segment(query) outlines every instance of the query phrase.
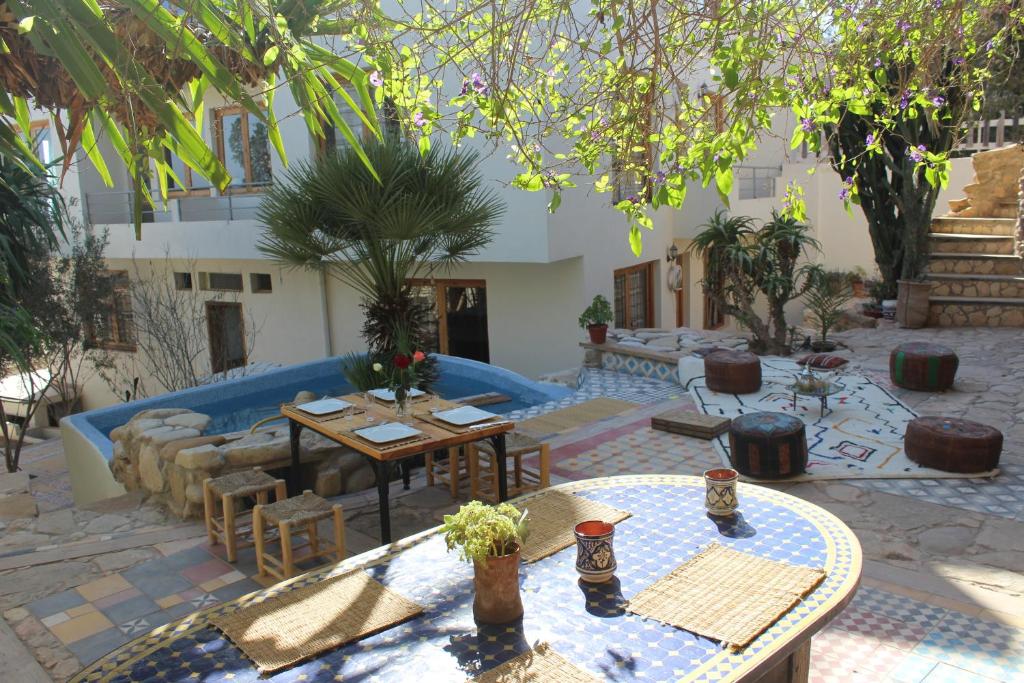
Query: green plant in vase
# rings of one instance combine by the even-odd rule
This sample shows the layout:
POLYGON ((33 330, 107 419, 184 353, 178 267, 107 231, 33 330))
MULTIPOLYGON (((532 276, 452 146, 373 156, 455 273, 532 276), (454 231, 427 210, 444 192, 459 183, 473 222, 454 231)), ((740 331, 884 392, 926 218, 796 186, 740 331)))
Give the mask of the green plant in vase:
POLYGON ((613 310, 608 300, 601 295, 596 295, 590 305, 583 311, 578 320, 580 327, 588 330, 592 343, 601 344, 605 343, 608 325, 614 318, 613 310))
POLYGON ((473 563, 475 592, 473 610, 476 622, 488 624, 501 624, 513 621, 523 616, 523 607, 519 590, 520 547, 527 535, 527 510, 520 511, 511 504, 503 503, 493 506, 477 501, 471 501, 454 514, 444 516, 444 523, 441 528, 449 551, 458 548, 462 559, 473 563))

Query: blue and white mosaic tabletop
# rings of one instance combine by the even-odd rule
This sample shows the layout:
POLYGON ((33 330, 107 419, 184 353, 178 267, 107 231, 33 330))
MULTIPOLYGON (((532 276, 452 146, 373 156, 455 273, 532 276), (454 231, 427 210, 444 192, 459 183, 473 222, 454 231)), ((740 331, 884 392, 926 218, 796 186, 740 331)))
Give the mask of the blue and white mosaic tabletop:
POLYGON ((227 603, 201 610, 138 639, 103 657, 78 675, 78 681, 307 681, 407 681, 424 676, 431 681, 462 681, 494 667, 543 641, 594 675, 616 681, 702 681, 753 680, 803 645, 852 599, 861 575, 861 551, 855 536, 839 519, 813 504, 776 491, 740 483, 740 513, 726 522, 708 517, 703 508, 704 484, 698 477, 657 475, 613 477, 566 483, 557 487, 631 512, 633 516, 615 525, 616 578, 604 585, 582 585, 575 570, 575 546, 521 568, 521 584, 525 615, 521 622, 502 627, 477 626, 472 619, 472 568, 447 550, 436 528, 227 603), (713 542, 791 564, 825 568, 825 581, 746 648, 737 652, 724 649, 716 642, 624 611, 625 601, 713 542), (349 570, 359 566, 388 587, 426 607, 422 616, 262 679, 243 653, 208 622, 210 617, 349 570))

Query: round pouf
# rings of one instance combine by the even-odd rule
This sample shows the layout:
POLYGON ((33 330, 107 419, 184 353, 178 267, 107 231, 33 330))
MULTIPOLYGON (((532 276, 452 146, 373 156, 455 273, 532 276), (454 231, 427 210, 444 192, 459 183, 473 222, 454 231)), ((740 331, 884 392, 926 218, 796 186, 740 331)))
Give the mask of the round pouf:
POLYGON ((964 473, 986 472, 998 466, 1004 438, 1000 431, 990 426, 960 418, 928 416, 917 418, 908 423, 904 439, 904 450, 911 460, 923 466, 949 472, 964 473))
POLYGON ((744 351, 726 350, 718 350, 704 357, 704 365, 706 386, 713 391, 724 393, 741 394, 753 393, 761 389, 762 379, 760 359, 752 353, 744 351))
POLYGON ((890 378, 895 385, 903 388, 920 391, 933 391, 949 389, 953 385, 959 361, 955 352, 947 347, 927 342, 912 342, 902 344, 890 353, 890 378))
POLYGON ((780 478, 804 472, 807 464, 808 454, 804 423, 798 418, 784 413, 770 412, 760 412, 742 415, 733 419, 729 430, 730 460, 734 468, 743 474, 759 478, 780 478))

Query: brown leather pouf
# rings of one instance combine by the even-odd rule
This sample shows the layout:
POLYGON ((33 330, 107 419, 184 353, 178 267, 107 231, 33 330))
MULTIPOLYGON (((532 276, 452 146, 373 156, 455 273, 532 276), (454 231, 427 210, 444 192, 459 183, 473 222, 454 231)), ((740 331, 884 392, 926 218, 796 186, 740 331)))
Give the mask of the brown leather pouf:
POLYGON ((807 464, 808 454, 804 422, 798 418, 784 413, 770 412, 759 412, 742 415, 733 419, 729 430, 730 460, 734 468, 743 474, 759 478, 780 478, 804 472, 807 464))
POLYGON ((923 466, 949 472, 966 473, 985 472, 996 468, 999 462, 1003 443, 1003 435, 999 430, 983 424, 958 418, 929 416, 917 418, 908 423, 904 439, 904 450, 911 460, 923 466))
POLYGON ((704 357, 704 363, 706 386, 713 391, 724 393, 741 394, 753 393, 761 388, 762 380, 761 367, 759 358, 751 352, 729 350, 718 350, 704 357))
POLYGON ((902 344, 890 353, 890 377, 892 382, 899 387, 920 391, 935 391, 948 389, 953 385, 959 361, 955 352, 947 347, 926 342, 912 342, 902 344))

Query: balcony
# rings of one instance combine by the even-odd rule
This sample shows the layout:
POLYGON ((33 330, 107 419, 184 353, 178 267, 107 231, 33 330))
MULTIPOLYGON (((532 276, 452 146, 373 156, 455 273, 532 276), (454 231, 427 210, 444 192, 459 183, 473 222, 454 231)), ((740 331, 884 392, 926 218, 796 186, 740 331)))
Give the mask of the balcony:
MULTIPOLYGON (((256 218, 258 208, 268 184, 264 183, 256 185, 233 185, 227 194, 216 195, 204 190, 205 194, 173 195, 169 197, 165 209, 158 200, 155 206, 146 202, 142 208, 142 223, 252 220, 256 218)), ((99 192, 85 193, 83 203, 86 221, 93 225, 134 223, 135 192, 123 191, 119 192, 99 192)))

